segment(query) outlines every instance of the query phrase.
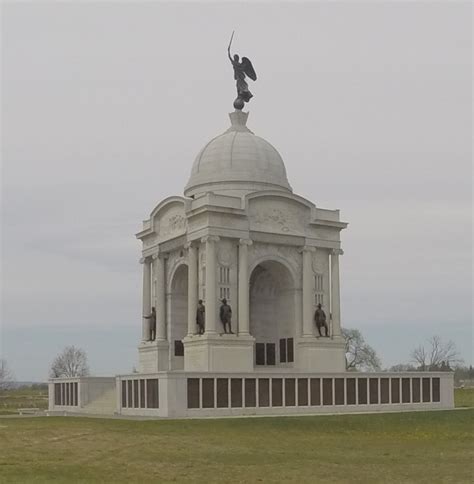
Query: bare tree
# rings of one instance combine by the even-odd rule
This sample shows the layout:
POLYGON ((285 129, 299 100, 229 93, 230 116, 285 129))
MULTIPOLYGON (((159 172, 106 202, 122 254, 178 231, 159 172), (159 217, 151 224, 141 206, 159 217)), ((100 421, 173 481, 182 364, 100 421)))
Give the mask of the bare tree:
POLYGON ((355 329, 346 329, 342 328, 342 334, 345 339, 346 345, 345 352, 346 350, 346 370, 379 370, 381 367, 381 362, 374 349, 370 345, 366 343, 360 331, 355 329))
POLYGON ((8 362, 4 359, 0 359, 0 390, 8 389, 11 385, 13 380, 13 374, 7 363, 8 362))
POLYGON ((74 346, 67 346, 54 360, 51 366, 50 375, 52 378, 63 377, 72 377, 85 376, 89 375, 89 369, 87 361, 87 356, 84 350, 77 348, 74 346))
POLYGON ((421 345, 415 348, 411 353, 411 359, 418 367, 421 371, 432 370, 430 371, 441 369, 442 365, 446 368, 453 364, 461 363, 462 361, 454 343, 451 341, 443 342, 439 336, 432 336, 427 342, 425 346, 421 345))

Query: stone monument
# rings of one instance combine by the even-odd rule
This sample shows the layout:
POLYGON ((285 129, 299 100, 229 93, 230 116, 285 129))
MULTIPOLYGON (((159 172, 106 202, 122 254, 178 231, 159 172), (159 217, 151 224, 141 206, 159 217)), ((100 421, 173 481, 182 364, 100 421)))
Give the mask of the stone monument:
POLYGON ((340 235, 348 224, 340 220, 339 210, 325 209, 294 193, 289 183, 284 162, 274 146, 251 131, 247 125, 249 113, 241 110, 252 97, 244 78, 257 79, 252 64, 247 58, 230 57, 230 44, 228 51, 237 83, 237 94, 228 129, 210 140, 197 155, 182 196, 172 196, 158 203, 135 236, 141 241, 143 278, 141 340, 138 346, 139 367, 137 373, 112 377, 64 378, 50 380, 49 411, 170 417, 283 414, 445 408, 453 408, 453 376, 449 372, 401 373, 358 373, 345 371, 345 344, 341 331, 339 258, 343 254, 340 235))

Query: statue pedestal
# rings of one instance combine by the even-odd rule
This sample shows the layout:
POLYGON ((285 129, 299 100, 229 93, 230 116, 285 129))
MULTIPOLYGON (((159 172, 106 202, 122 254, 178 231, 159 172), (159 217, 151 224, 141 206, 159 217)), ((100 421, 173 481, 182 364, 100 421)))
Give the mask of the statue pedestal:
POLYGON ((242 336, 227 334, 206 334, 199 335, 186 336, 183 341, 184 347, 184 371, 241 372, 253 371, 254 367, 254 346, 255 340, 251 335, 242 336))
POLYGON ((345 361, 345 340, 341 337, 335 337, 331 338, 325 337, 304 337, 297 340, 297 346, 295 368, 302 371, 323 372, 346 372, 345 361))
POLYGON ((169 342, 166 340, 154 340, 156 341, 143 342, 138 346, 139 358, 139 366, 138 371, 141 373, 154 373, 160 371, 169 371, 169 342))

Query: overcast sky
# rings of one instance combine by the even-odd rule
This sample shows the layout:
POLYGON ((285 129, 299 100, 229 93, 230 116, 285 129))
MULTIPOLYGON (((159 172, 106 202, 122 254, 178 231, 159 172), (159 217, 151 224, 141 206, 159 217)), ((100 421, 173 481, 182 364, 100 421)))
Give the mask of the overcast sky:
POLYGON ((349 227, 342 235, 341 285, 343 326, 360 329, 381 356, 385 366, 408 361, 410 349, 435 334, 454 341, 468 364, 472 362, 472 341, 471 16, 471 2, 213 4, 209 3, 53 2, 49 4, 13 3, 2 5, 2 325, 0 354, 6 357, 19 380, 45 380, 51 360, 66 344, 77 344, 87 350, 94 374, 128 373, 137 362, 136 347, 141 336, 141 285, 140 246, 134 235, 155 205, 166 196, 182 194, 196 153, 211 138, 227 129, 236 89, 226 51, 231 31, 235 29, 234 51, 251 59, 258 74, 249 108, 249 128, 272 143, 282 154, 293 190, 323 208, 338 209, 349 227))

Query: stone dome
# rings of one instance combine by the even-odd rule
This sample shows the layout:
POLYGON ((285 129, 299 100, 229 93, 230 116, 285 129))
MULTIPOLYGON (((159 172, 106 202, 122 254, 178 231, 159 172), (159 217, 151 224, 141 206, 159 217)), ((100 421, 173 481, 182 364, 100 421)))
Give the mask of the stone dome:
POLYGON ((276 190, 293 191, 288 181, 284 164, 280 155, 272 145, 262 138, 257 136, 246 127, 248 114, 238 110, 229 114, 231 121, 231 126, 227 131, 211 140, 198 154, 192 168, 191 175, 184 191, 185 196, 192 196, 205 192, 220 192, 232 190, 247 192, 267 189, 276 190))

